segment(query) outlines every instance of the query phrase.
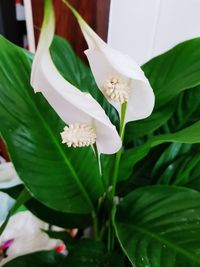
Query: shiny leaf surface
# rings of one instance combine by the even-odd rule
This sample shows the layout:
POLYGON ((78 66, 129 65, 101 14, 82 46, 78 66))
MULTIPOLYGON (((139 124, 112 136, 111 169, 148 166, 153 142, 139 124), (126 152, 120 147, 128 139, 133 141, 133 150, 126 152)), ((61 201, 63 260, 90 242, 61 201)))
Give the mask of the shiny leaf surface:
POLYGON ((145 187, 132 192, 123 199, 117 208, 116 217, 116 230, 119 241, 124 251, 134 267, 200 267, 199 237, 200 233, 200 193, 190 189, 165 186, 153 186, 151 187, 145 187))

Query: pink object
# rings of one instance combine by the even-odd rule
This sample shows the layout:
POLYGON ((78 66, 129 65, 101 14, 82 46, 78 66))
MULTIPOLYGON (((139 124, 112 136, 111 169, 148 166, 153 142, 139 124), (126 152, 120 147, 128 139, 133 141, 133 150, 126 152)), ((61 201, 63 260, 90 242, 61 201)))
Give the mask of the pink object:
POLYGON ((5 250, 9 248, 12 244, 14 241, 14 239, 12 239, 7 241, 0 247, 4 250, 5 250))

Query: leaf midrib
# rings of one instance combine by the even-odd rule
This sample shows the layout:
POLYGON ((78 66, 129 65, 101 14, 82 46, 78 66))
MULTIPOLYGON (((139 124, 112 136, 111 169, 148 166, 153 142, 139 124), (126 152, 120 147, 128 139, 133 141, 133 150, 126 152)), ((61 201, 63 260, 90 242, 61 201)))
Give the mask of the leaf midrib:
MULTIPOLYGON (((167 246, 173 250, 177 251, 175 252, 183 255, 187 258, 191 260, 195 261, 195 263, 200 263, 200 259, 197 258, 192 254, 188 252, 179 246, 176 245, 168 240, 164 238, 159 235, 155 234, 155 233, 141 227, 134 224, 126 223, 116 222, 116 224, 124 225, 124 229, 126 229, 125 225, 126 226, 127 225, 132 228, 133 228, 137 231, 145 235, 146 235, 152 239, 158 241, 163 244, 163 243, 167 246)), ((123 247, 123 248, 127 255, 126 249, 123 247)), ((119 237, 119 233, 117 229, 117 233, 119 237)), ((122 246, 124 246, 123 245, 121 241, 120 242, 122 246)), ((128 255, 127 256, 130 258, 128 255)))

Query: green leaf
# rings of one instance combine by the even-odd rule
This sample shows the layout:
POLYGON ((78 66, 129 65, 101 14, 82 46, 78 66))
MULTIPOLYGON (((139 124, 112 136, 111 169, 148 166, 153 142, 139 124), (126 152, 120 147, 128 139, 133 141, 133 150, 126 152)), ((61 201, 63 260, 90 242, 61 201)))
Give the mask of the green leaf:
POLYGON ((63 263, 60 267, 87 267, 98 267, 102 261, 105 253, 105 249, 103 244, 99 242, 94 241, 85 239, 86 240, 80 240, 69 253, 69 254, 66 258, 63 263))
POLYGON ((171 103, 170 103, 156 111, 152 111, 154 112, 147 118, 142 120, 134 121, 136 122, 131 122, 126 125, 125 132, 125 142, 128 143, 132 141, 136 138, 149 134, 153 132, 167 122, 172 116, 174 112, 176 103, 175 101, 171 103))
MULTIPOLYGON (((46 206, 32 197, 31 199, 27 201, 25 205, 27 209, 31 211, 35 216, 48 223, 51 225, 55 225, 64 228, 77 228, 81 229, 86 227, 92 224, 92 219, 90 214, 82 214, 72 213, 60 212, 52 209, 46 206)), ((6 193, 13 198, 16 199, 24 187, 21 185, 5 189, 1 189, 2 192, 6 193)))
POLYGON ((91 148, 78 149, 68 148, 61 143, 60 133, 64 127, 63 123, 40 94, 35 94, 30 86, 30 70, 31 66, 30 57, 25 51, 13 45, 1 37, 0 42, 1 49, 0 54, 0 116, 1 122, 0 127, 0 131, 7 145, 11 158, 20 177, 36 199, 43 203, 47 206, 56 210, 71 213, 89 213, 93 209, 94 204, 103 193, 103 186, 100 178, 97 161, 91 148))
POLYGON ((200 266, 199 236, 200 234, 200 193, 190 189, 165 186, 152 186, 138 189, 126 196, 117 207, 115 219, 115 227, 117 236, 124 251, 134 267, 196 267, 200 266))
POLYGON ((184 186, 185 184, 187 187, 187 183, 197 177, 193 177, 192 173, 194 168, 199 165, 200 161, 200 157, 199 152, 197 153, 192 153, 184 156, 177 159, 167 167, 158 180, 157 183, 164 184, 171 184, 184 186))
POLYGON ((77 228, 82 229, 91 225, 92 223, 92 219, 90 215, 88 214, 84 214, 60 212, 49 208, 33 198, 26 203, 26 207, 36 216, 42 220, 52 225, 54 225, 65 228, 77 228))
POLYGON ((159 128, 162 125, 172 116, 175 106, 174 106, 177 96, 185 90, 192 89, 200 84, 200 38, 196 38, 182 43, 176 46, 167 52, 157 57, 146 63, 143 67, 143 69, 154 91, 156 101, 154 110, 151 116, 144 120, 140 121, 132 122, 128 124, 125 134, 125 138, 126 142, 130 142, 132 140, 136 137, 143 136, 152 132, 159 128))
POLYGON ((107 252, 104 245, 100 242, 95 241, 86 239, 84 239, 76 242, 74 246, 69 250, 69 254, 61 265, 60 267, 92 267, 112 267, 114 266, 119 267, 123 267, 125 266, 123 260, 123 258, 117 253, 116 252, 108 253, 107 252))
POLYGON ((199 99, 200 91, 200 86, 197 87, 192 89, 193 90, 188 90, 182 93, 179 97, 177 102, 175 111, 173 117, 169 120, 167 124, 170 129, 171 133, 182 129, 194 123, 199 120, 200 108, 200 97, 199 99))
POLYGON ((75 245, 77 240, 76 239, 71 237, 66 231, 45 231, 45 233, 47 233, 50 238, 54 239, 58 239, 63 241, 66 246, 68 251, 70 251, 75 245))
POLYGON ((189 146, 189 151, 191 146, 192 145, 177 143, 173 143, 169 145, 160 156, 160 157, 156 163, 153 167, 151 175, 152 177, 160 175, 161 172, 170 164, 178 157, 183 154, 185 154, 189 146))
POLYGON ((62 262, 64 258, 62 255, 57 253, 58 252, 50 251, 42 251, 44 252, 39 252, 31 254, 28 254, 24 256, 19 257, 11 261, 4 265, 6 267, 59 267, 62 262))
POLYGON ((153 59, 142 67, 154 90, 156 97, 156 108, 163 106, 183 91, 194 87, 200 84, 200 38, 196 38, 191 40, 186 41, 176 46, 167 52, 153 59))
POLYGON ((107 254, 104 259, 101 265, 99 266, 102 267, 126 267, 124 266, 128 267, 129 265, 128 266, 126 265, 125 264, 122 256, 115 251, 112 252, 107 254))
POLYGON ((157 136, 152 137, 149 141, 142 145, 128 150, 123 154, 122 160, 120 166, 119 179, 117 180, 126 180, 129 176, 135 164, 146 156, 152 148, 159 145, 164 143, 173 142, 191 144, 200 143, 200 120, 192 125, 182 130, 175 133, 168 134, 157 136))

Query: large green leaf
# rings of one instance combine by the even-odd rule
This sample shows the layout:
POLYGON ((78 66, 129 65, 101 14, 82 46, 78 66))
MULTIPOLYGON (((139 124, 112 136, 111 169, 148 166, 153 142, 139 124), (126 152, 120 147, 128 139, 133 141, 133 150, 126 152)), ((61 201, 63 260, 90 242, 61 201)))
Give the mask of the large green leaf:
POLYGON ((123 155, 120 167, 119 180, 126 180, 129 176, 135 164, 142 159, 149 153, 150 149, 154 147, 164 143, 173 142, 191 144, 200 143, 200 120, 192 125, 182 130, 175 133, 161 135, 152 137, 151 139, 144 144, 140 146, 127 150, 123 155))
POLYGON ((200 243, 199 239, 200 233, 200 193, 190 189, 165 186, 153 186, 151 187, 145 187, 132 192, 121 201, 117 208, 115 227, 117 236, 122 247, 134 267, 200 267, 200 252, 199 247, 200 243))
POLYGON ((185 156, 185 154, 189 153, 192 145, 188 144, 174 143, 172 143, 163 151, 155 165, 153 166, 151 174, 152 177, 156 176, 160 176, 164 169, 172 163, 178 158, 182 156, 182 155, 185 156))
MULTIPOLYGON (((32 197, 32 198, 25 203, 26 208, 30 210, 35 216, 48 223, 51 225, 55 225, 64 228, 84 228, 90 225, 91 225, 92 221, 91 214, 85 214, 69 213, 57 211, 50 208, 46 206, 32 197)), ((24 186, 21 185, 6 189, 1 189, 0 191, 6 193, 10 196, 15 199, 17 199, 20 194, 23 190, 24 186)))
POLYGON ((154 111, 153 112, 149 117, 143 120, 139 120, 134 122, 131 122, 126 125, 125 132, 125 142, 128 143, 132 141, 136 138, 144 136, 149 134, 153 132, 167 122, 172 116, 175 110, 175 107, 176 101, 171 102, 173 103, 167 104, 159 109, 154 111))
POLYGON ((20 177, 35 197, 37 199, 49 207, 63 212, 84 213, 90 212, 93 208, 94 204, 103 192, 103 188, 98 169, 98 164, 91 148, 78 149, 68 148, 61 144, 60 132, 63 130, 63 123, 40 94, 34 94, 29 82, 31 64, 29 55, 23 50, 13 45, 1 37, 0 42, 1 49, 0 54, 0 118, 1 122, 0 127, 0 131, 7 144, 11 158, 20 177))
POLYGON ((103 258, 105 253, 105 249, 102 243, 93 241, 91 240, 85 240, 87 239, 77 242, 77 243, 71 251, 70 251, 68 256, 65 260, 61 266, 62 267, 72 267, 70 266, 77 267, 95 267, 100 266, 100 264, 103 258))
POLYGON ((176 97, 182 92, 188 89, 192 89, 196 86, 200 84, 200 38, 196 38, 182 43, 176 46, 169 51, 153 59, 144 65, 143 69, 153 88, 155 93, 156 102, 154 110, 151 116, 144 120, 129 123, 126 130, 125 137, 126 142, 128 142, 139 136, 143 136, 150 133, 157 129, 167 121, 171 117, 174 110, 174 99, 176 102, 176 97))
POLYGON ((11 261, 4 265, 6 267, 59 267, 62 262, 64 258, 62 255, 54 251, 42 251, 44 252, 39 252, 19 257, 11 261))
POLYGON ((193 90, 188 90, 184 92, 179 96, 174 114, 168 122, 167 124, 170 131, 174 132, 182 129, 194 123, 199 120, 200 116, 200 97, 199 99, 200 91, 200 86, 197 87, 192 89, 193 90))
POLYGON ((151 60, 151 61, 144 65, 143 69, 152 86, 154 89, 156 97, 156 108, 163 106, 175 97, 181 92, 188 89, 192 88, 200 84, 200 38, 196 38, 191 40, 183 42, 167 52, 151 60))
POLYGON ((200 178, 199 166, 200 160, 200 146, 198 145, 195 146, 193 145, 173 144, 173 145, 169 146, 167 150, 163 153, 161 157, 158 161, 151 175, 151 179, 156 183, 165 184, 181 185, 183 186, 190 182, 198 177, 200 178), (173 151, 175 147, 176 152, 171 154, 171 159, 166 157, 173 151), (174 146, 179 145, 180 149, 176 149, 178 146, 174 146), (159 164, 161 168, 156 168, 159 164), (194 170, 198 170, 197 172, 194 170))

